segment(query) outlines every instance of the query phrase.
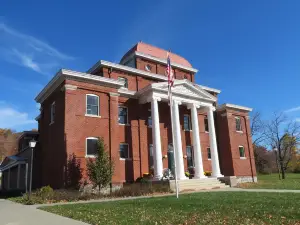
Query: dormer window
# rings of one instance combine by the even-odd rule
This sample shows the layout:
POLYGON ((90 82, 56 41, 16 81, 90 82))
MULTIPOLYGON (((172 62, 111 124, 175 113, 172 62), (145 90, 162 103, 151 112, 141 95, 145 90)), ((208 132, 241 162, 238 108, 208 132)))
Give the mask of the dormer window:
POLYGON ((151 71, 152 68, 151 65, 147 64, 145 67, 146 71, 152 72, 151 71))

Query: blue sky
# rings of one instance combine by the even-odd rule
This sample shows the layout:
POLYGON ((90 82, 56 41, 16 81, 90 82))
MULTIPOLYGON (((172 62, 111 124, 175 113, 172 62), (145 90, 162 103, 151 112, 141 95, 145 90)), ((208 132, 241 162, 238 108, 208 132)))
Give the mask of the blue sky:
POLYGON ((196 75, 196 81, 200 84, 220 89, 219 103, 231 103, 252 107, 261 113, 266 120, 275 111, 285 111, 291 119, 300 121, 300 93, 299 89, 300 77, 300 1, 296 0, 283 1, 273 0, 264 0, 242 1, 238 0, 186 1, 175 0, 171 1, 154 0, 148 1, 75 1, 68 0, 35 1, 22 2, 3 1, 0 5, 0 127, 8 127, 17 130, 29 129, 37 127, 34 119, 38 114, 38 107, 34 100, 35 96, 51 78, 59 68, 67 68, 80 71, 85 71, 100 59, 117 62, 125 52, 140 40, 172 51, 188 59, 199 71, 196 75))

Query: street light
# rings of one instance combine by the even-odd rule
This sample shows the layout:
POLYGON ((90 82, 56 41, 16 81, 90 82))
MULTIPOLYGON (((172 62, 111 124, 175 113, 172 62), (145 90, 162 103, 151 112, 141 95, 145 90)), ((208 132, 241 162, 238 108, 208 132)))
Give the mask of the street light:
POLYGON ((31 162, 30 173, 30 177, 29 192, 29 199, 31 198, 32 184, 32 179, 33 163, 33 151, 36 145, 37 141, 36 142, 33 138, 29 143, 29 147, 31 148, 31 160, 30 164, 31 162))

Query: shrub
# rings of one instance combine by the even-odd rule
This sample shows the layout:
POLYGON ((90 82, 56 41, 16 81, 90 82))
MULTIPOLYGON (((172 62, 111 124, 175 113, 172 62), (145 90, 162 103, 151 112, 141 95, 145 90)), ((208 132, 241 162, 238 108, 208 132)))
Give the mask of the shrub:
POLYGON ((43 198, 41 199, 46 200, 52 198, 54 193, 53 189, 49 186, 45 186, 37 190, 36 195, 38 197, 43 198))
POLYGON ((212 172, 210 171, 205 171, 204 174, 206 176, 211 176, 212 172))

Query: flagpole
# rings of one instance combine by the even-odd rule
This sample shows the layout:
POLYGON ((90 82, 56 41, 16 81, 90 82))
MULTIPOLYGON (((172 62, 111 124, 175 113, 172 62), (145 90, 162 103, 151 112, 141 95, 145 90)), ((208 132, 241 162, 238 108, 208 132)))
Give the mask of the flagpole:
POLYGON ((175 180, 176 196, 177 200, 179 197, 178 182, 177 178, 177 174, 176 157, 176 151, 174 142, 175 138, 174 132, 173 121, 173 107, 172 92, 172 88, 170 85, 169 89, 170 93, 170 112, 171 120, 172 136, 173 151, 174 165, 175 180))

